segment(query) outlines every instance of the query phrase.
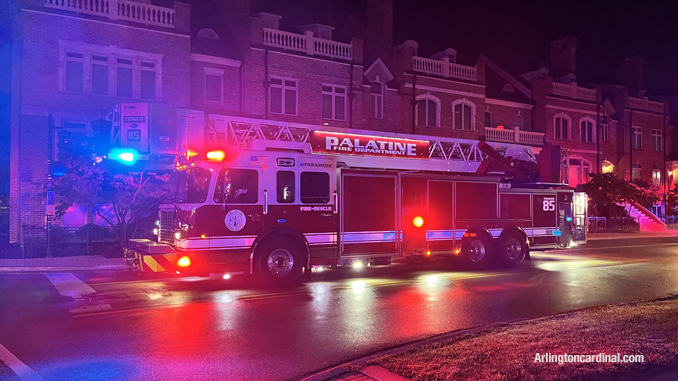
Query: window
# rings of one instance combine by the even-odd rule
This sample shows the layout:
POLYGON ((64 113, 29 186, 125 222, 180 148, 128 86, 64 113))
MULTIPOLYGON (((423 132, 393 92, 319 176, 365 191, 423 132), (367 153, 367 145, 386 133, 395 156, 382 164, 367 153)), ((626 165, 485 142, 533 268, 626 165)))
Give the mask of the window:
POLYGON ((185 194, 181 201, 188 203, 203 203, 206 201, 209 189, 210 181, 212 173, 207 169, 198 167, 194 167, 185 171, 185 181, 186 186, 185 190, 185 194))
POLYGON ((269 91, 270 93, 270 113, 292 115, 297 115, 297 81, 288 79, 276 78, 271 78, 269 91))
POLYGON ((330 177, 328 173, 322 172, 302 172, 300 176, 300 199, 302 203, 328 203, 330 199, 330 177))
POLYGON ((632 166, 632 180, 634 179, 641 178, 642 176, 642 166, 638 163, 634 163, 632 166))
POLYGON ((555 134, 555 140, 565 141, 569 141, 569 131, 570 121, 569 117, 563 116, 556 116, 554 120, 555 134))
POLYGON ((514 118, 514 127, 518 127, 522 128, 523 126, 523 119, 521 115, 516 115, 514 118))
POLYGON ((639 127, 633 127, 633 133, 632 148, 635 150, 642 150, 642 129, 639 127))
POLYGON ((376 118, 379 119, 383 118, 383 95, 384 87, 381 82, 370 82, 371 96, 371 104, 372 118, 376 118))
POLYGON ((432 127, 438 127, 438 103, 432 99, 425 98, 417 101, 416 110, 417 125, 421 126, 432 127))
POLYGON ((293 171, 279 171, 276 173, 277 201, 279 203, 294 203, 295 199, 295 175, 293 171))
POLYGON ((61 91, 149 100, 160 100, 162 87, 161 80, 162 55, 108 46, 78 43, 60 40, 59 45, 60 58, 59 65, 59 90, 61 91))
POLYGON ((223 102, 223 81, 224 71, 219 69, 205 68, 204 70, 205 74, 204 79, 205 92, 204 96, 205 101, 210 102, 223 102))
POLYGON ((222 202, 231 204, 240 203, 256 203, 258 200, 258 171, 251 169, 221 169, 218 176, 214 198, 215 202, 222 203, 222 202))
POLYGON ((140 82, 141 80, 140 98, 148 100, 155 100, 156 84, 156 65, 154 62, 144 61, 142 60, 140 65, 141 73, 140 82))
POLYGON ((473 129, 473 110, 471 105, 462 101, 453 103, 453 108, 454 115, 453 124, 453 128, 459 130, 469 130, 469 131, 473 129))
POLYGON ((323 85, 322 88, 322 119, 345 120, 346 98, 346 88, 341 86, 323 85))
POLYGON ((509 85, 508 83, 503 86, 502 91, 507 92, 514 92, 514 88, 510 83, 509 85))
POLYGON ((661 152, 663 151, 662 138, 662 131, 660 130, 652 130, 652 150, 656 152, 661 152))
POLYGON ((600 128, 601 138, 602 142, 609 142, 609 132, 608 117, 604 115, 603 114, 600 118, 601 125, 600 128))
POLYGON ((661 169, 658 165, 654 165, 652 169, 652 182, 655 186, 660 187, 661 187, 661 169))
POLYGON ((492 115, 490 112, 486 111, 485 114, 485 126, 488 127, 492 127, 492 115))
POLYGON ((103 95, 108 95, 109 91, 109 71, 108 56, 96 55, 93 54, 91 58, 92 62, 92 94, 103 95))
POLYGON ((66 52, 65 73, 65 91, 70 92, 77 92, 82 93, 84 88, 84 63, 83 54, 78 52, 66 52))
POLYGON ((122 97, 132 98, 133 94, 133 63, 132 59, 124 58, 118 58, 116 70, 117 70, 117 96, 122 97))
POLYGON ((588 143, 594 143, 594 125, 593 121, 587 118, 580 120, 580 138, 581 142, 588 143))

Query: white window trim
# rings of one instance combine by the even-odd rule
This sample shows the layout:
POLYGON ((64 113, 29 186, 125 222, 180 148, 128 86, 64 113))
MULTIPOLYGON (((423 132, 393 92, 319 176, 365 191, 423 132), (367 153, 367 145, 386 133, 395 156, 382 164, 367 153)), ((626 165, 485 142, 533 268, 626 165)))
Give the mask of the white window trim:
POLYGON ((418 123, 418 119, 419 111, 418 102, 422 100, 428 100, 433 101, 436 105, 436 119, 435 128, 439 128, 440 126, 441 100, 429 93, 425 94, 421 94, 415 97, 415 125, 423 127, 427 127, 431 128, 434 126, 420 125, 418 123))
POLYGON ((572 121, 571 117, 566 114, 562 113, 558 113, 554 115, 553 120, 553 137, 554 141, 571 141, 572 137, 572 121), (558 118, 562 118, 567 120, 568 122, 568 138, 567 140, 559 139, 556 138, 556 121, 558 118))
POLYGON ((489 114, 490 116, 490 126, 487 126, 487 122, 486 124, 485 121, 484 119, 485 127, 493 127, 493 116, 491 111, 487 110, 483 112, 485 113, 484 115, 485 117, 485 114, 489 114))
MULTIPOLYGON (((579 168, 581 169, 579 174, 582 180, 588 180, 584 176, 584 170, 587 166, 590 174, 592 170, 592 165, 590 161, 580 156, 567 156, 563 161, 563 181, 568 184, 570 183, 569 174, 570 160, 579 160, 580 162, 579 168)), ((581 184, 584 184, 589 181, 586 181, 581 184)))
POLYGON ((659 150, 653 150, 653 152, 663 152, 663 148, 664 143, 663 139, 664 139, 662 130, 654 129, 652 129, 652 144, 654 147, 655 139, 658 136, 659 138, 659 150), (659 135, 655 135, 655 132, 658 132, 658 134, 659 135))
MULTIPOLYGON (((464 105, 468 105, 471 109, 471 130, 460 129, 457 131, 475 131, 476 107, 474 103, 465 98, 461 98, 452 102, 452 125, 454 130, 456 130, 456 119, 454 114, 456 105, 460 104, 464 105)), ((463 111, 463 106, 462 109, 463 111)))
POLYGON ((225 71, 222 69, 212 68, 208 67, 204 67, 203 81, 204 99, 203 97, 205 103, 210 103, 219 104, 223 103, 224 99, 224 75, 225 71), (207 75, 220 77, 221 85, 220 100, 207 100, 207 75))
POLYGON ((342 121, 346 121, 348 116, 347 104, 348 92, 348 88, 345 86, 323 83, 321 86, 321 97, 324 95, 330 95, 332 98, 332 118, 327 118, 322 116, 322 98, 321 101, 321 119, 326 120, 342 121), (335 92, 335 88, 340 88, 344 89, 343 97, 344 99, 344 118, 340 119, 336 118, 335 101, 334 103, 335 97, 342 96, 342 94, 335 92), (322 89, 322 87, 332 87, 332 92, 328 92, 322 89))
POLYGON ((297 79, 285 77, 277 76, 269 76, 268 103, 268 111, 273 114, 279 115, 298 116, 299 102, 299 84, 297 79), (288 88, 285 84, 285 81, 291 81, 295 82, 296 86, 294 87, 295 91, 295 114, 289 114, 285 113, 285 89, 288 88), (279 113, 273 112, 271 109, 271 100, 272 102, 271 89, 274 88, 282 88, 281 103, 281 112, 279 113), (270 79, 278 79, 282 81, 281 85, 271 83, 270 79))
POLYGON ((596 121, 592 118, 588 116, 587 116, 580 118, 578 123, 580 136, 580 142, 585 143, 596 143, 597 139, 597 134, 596 121), (583 140, 583 137, 581 133, 582 132, 581 127, 582 122, 586 122, 585 121, 591 123, 592 127, 592 140, 591 142, 587 142, 583 140))
POLYGON ((633 180, 637 178, 642 178, 642 170, 643 168, 639 161, 635 161, 637 162, 632 163, 631 168, 631 180, 633 180), (640 175, 636 177, 633 176, 633 174, 635 170, 638 170, 640 173, 640 175))
POLYGON ((638 151, 642 151, 643 149, 643 131, 642 127, 636 126, 632 126, 633 132, 633 144, 634 150, 638 151), (636 141, 636 129, 640 130, 639 131, 640 139, 640 145, 638 148, 635 143, 636 141))
MULTIPOLYGON (((126 99, 141 99, 141 61, 153 62, 155 65, 156 81, 155 86, 155 100, 143 99, 146 101, 162 101, 162 63, 163 55, 159 54, 127 49, 123 49, 112 45, 108 46, 97 45, 65 40, 58 40, 59 50, 59 67, 58 71, 59 79, 59 92, 66 92, 65 87, 65 73, 66 51, 82 53, 84 62, 83 69, 83 94, 107 96, 102 94, 92 94, 92 54, 104 56, 108 56, 109 76, 108 96, 117 97, 117 58, 132 59, 133 79, 133 85, 132 98, 123 97, 126 99)), ((145 71, 150 68, 144 68, 145 71)))
POLYGON ((371 107, 375 106, 375 103, 373 102, 372 95, 374 95, 380 98, 381 117, 377 117, 373 111, 374 110, 370 110, 371 112, 371 117, 374 119, 383 119, 384 115, 384 98, 386 85, 383 82, 379 81, 379 77, 377 75, 377 80, 371 81, 370 82, 370 105, 371 107), (379 83, 381 86, 381 90, 382 90, 381 94, 373 94, 371 91, 371 84, 374 83, 379 83))

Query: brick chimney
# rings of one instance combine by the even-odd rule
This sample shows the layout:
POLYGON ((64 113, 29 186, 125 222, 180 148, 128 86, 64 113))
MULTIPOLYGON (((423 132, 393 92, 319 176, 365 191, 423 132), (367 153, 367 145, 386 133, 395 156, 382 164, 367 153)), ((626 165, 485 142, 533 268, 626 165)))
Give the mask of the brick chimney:
POLYGON ((618 61, 617 79, 617 83, 627 88, 632 96, 641 96, 640 94, 643 87, 643 59, 639 56, 630 57, 624 58, 618 61))
POLYGON ((367 0, 367 24, 365 40, 365 52, 371 56, 378 57, 387 62, 392 52, 393 46, 393 22, 394 0, 367 0))
POLYGON ((569 74, 576 74, 576 61, 577 39, 574 37, 567 37, 556 40, 550 42, 550 58, 551 68, 550 72, 553 77, 556 78, 565 76, 569 74))

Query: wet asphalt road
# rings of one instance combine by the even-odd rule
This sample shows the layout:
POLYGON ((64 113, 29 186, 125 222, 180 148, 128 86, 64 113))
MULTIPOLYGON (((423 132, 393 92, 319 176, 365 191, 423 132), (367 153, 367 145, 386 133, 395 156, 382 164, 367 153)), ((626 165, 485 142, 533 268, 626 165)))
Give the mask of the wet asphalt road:
MULTIPOLYGON (((479 273, 453 271, 447 263, 416 264, 364 269, 358 273, 352 269, 336 269, 314 274, 312 282, 290 289, 259 289, 252 278, 214 279, 159 277, 137 277, 125 272, 84 272, 73 274, 98 292, 91 298, 75 299, 61 296, 44 273, 0 274, 0 344, 45 380, 116 380, 120 379, 167 380, 284 380, 298 377, 385 348, 449 331, 560 312, 596 305, 657 297, 678 292, 678 243, 533 253, 533 259, 516 268, 479 273)), ((0 380, 20 379, 0 361, 0 380)))

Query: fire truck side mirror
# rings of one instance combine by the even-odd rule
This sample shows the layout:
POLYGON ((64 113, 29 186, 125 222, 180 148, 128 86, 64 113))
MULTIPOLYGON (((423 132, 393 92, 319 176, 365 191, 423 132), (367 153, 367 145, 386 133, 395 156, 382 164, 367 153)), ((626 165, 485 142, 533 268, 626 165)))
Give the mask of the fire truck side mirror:
POLYGON ((266 215, 268 214, 268 192, 265 188, 264 193, 264 199, 263 214, 266 215))

